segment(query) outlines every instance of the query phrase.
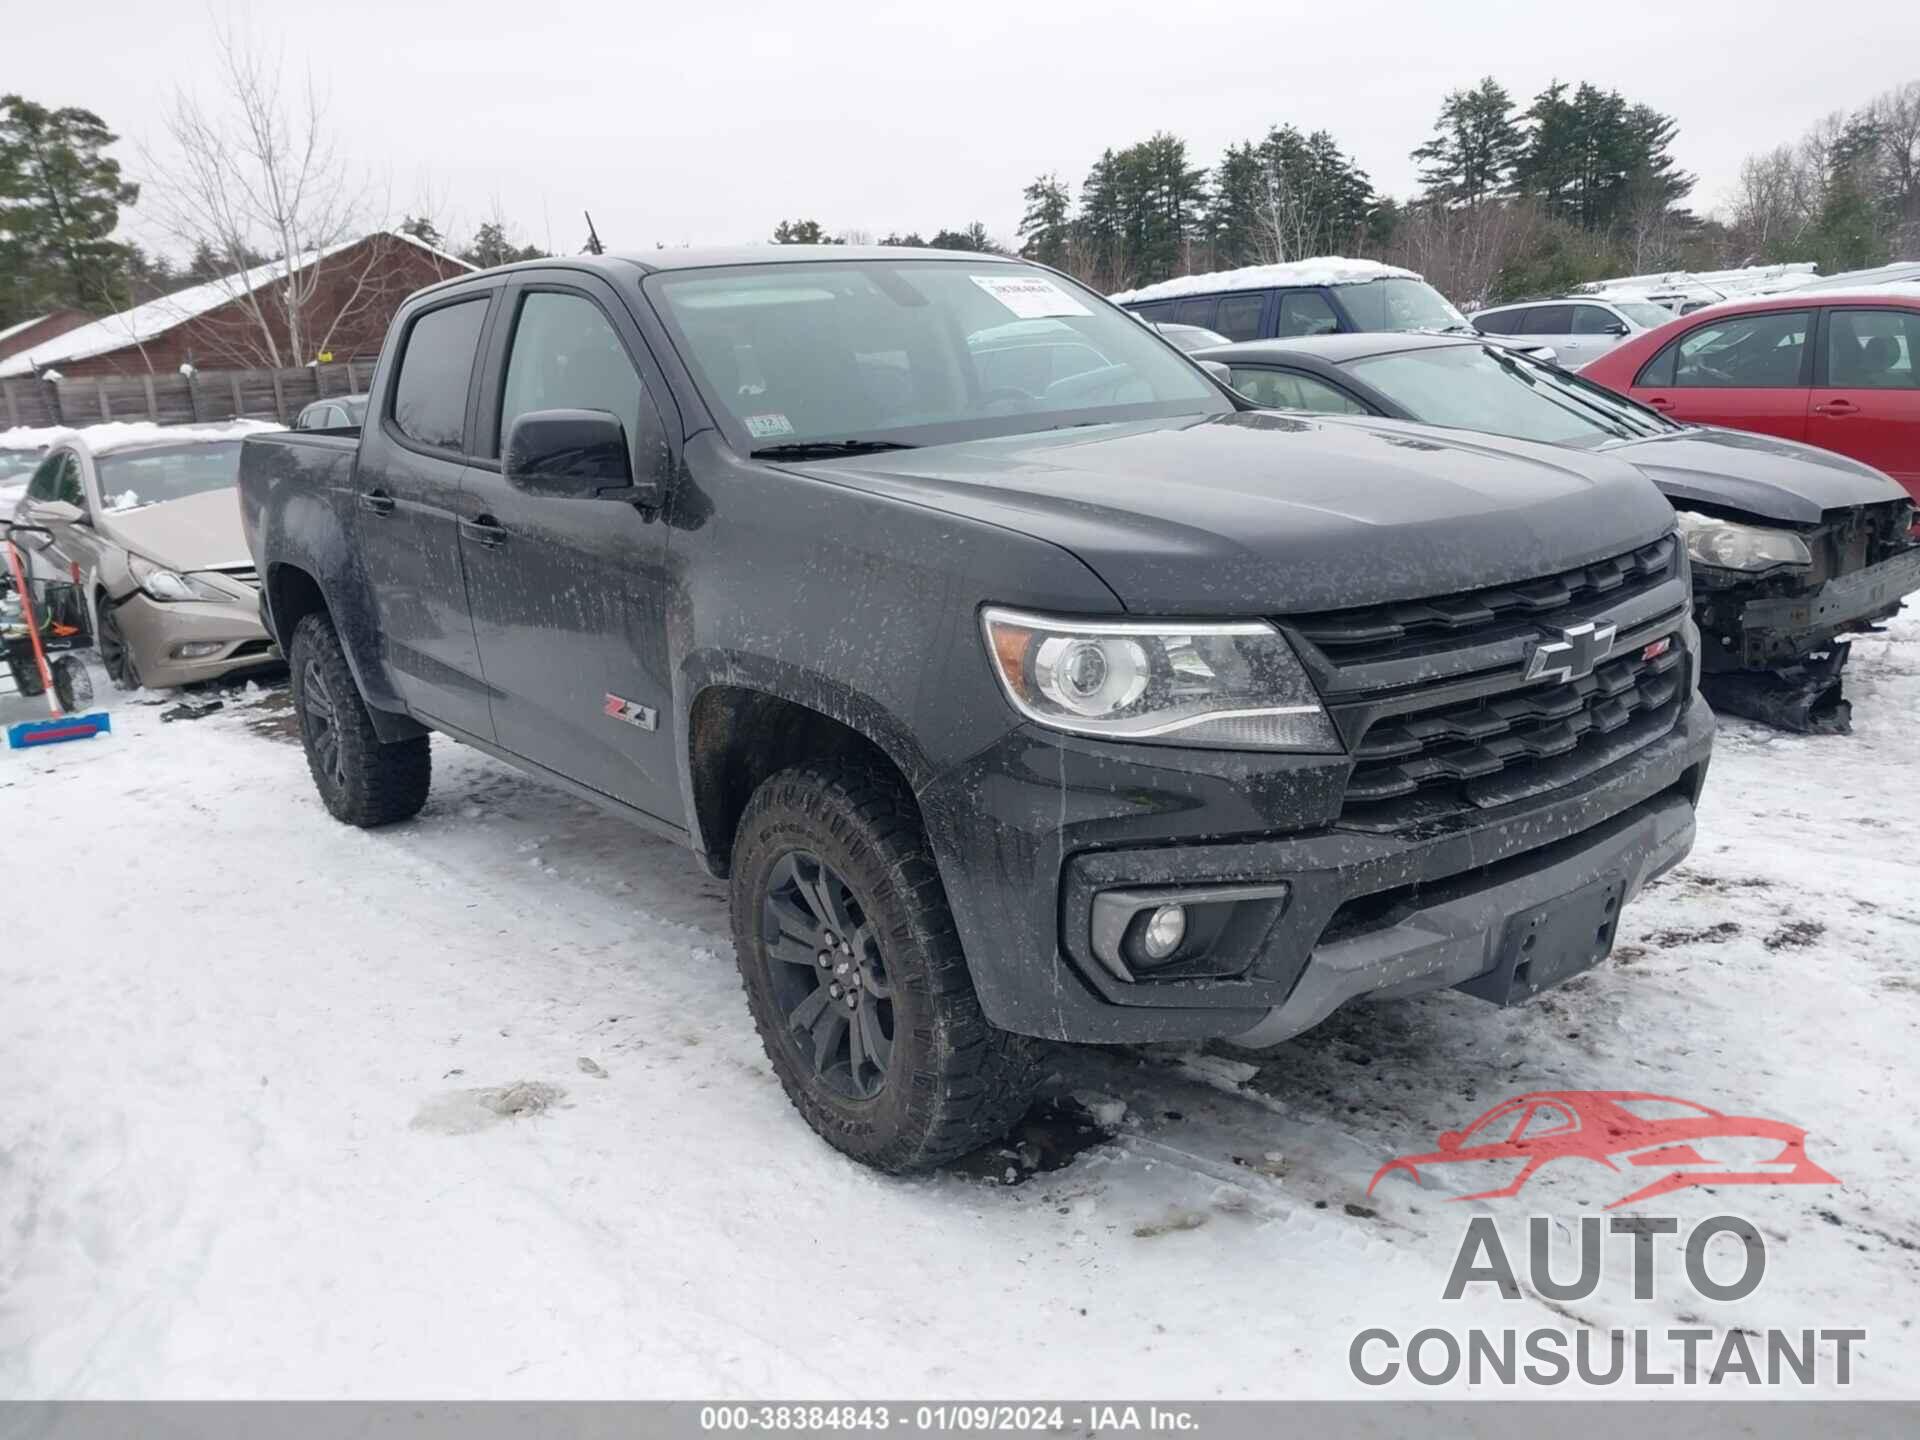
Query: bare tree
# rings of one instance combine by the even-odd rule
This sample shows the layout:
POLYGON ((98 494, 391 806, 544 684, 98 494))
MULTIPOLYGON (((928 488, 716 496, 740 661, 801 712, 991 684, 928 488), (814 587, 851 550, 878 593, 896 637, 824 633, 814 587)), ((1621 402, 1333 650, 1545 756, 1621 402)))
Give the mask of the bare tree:
POLYGON ((376 246, 344 281, 316 261, 365 234, 384 216, 366 179, 352 172, 330 144, 324 102, 310 79, 292 91, 283 86, 279 56, 266 60, 248 41, 217 25, 211 65, 215 89, 211 100, 180 87, 166 116, 167 153, 145 155, 152 213, 169 234, 189 249, 205 246, 228 271, 223 284, 249 323, 232 331, 233 360, 272 367, 302 364, 314 359, 340 324, 374 298, 376 246), (327 303, 315 306, 326 279, 327 303), (263 266, 254 259, 262 253, 274 257, 263 266))

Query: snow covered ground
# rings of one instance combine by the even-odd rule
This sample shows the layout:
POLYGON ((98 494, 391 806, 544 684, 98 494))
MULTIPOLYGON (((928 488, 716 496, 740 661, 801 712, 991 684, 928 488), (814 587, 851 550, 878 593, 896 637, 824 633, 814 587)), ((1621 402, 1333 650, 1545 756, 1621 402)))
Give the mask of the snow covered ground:
MULTIPOLYGON (((1257 1064, 1192 1049, 1057 1052, 1054 1096, 1012 1148, 937 1177, 886 1180, 818 1143, 786 1105, 751 1029, 730 955, 722 890, 687 855, 471 752, 436 740, 434 797, 419 821, 371 834, 333 824, 314 797, 278 693, 234 698, 210 719, 163 725, 158 705, 119 703, 111 738, 0 756, 6 915, 0 939, 0 1397, 1219 1396, 1432 1395, 1406 1381, 1367 1391, 1349 1375, 1347 1346, 1359 1330, 1645 1326, 1858 1327, 1852 1394, 1920 1396, 1912 1353, 1920 1310, 1920 1118, 1908 1104, 1920 1030, 1920 902, 1909 893, 1920 844, 1920 622, 1856 648, 1853 737, 1809 740, 1725 724, 1693 859, 1630 909, 1611 962, 1529 1006, 1502 1011, 1455 993, 1348 1012, 1257 1064), (1483 1284, 1455 1303, 1440 1297, 1470 1216, 1494 1216, 1521 1261, 1525 1216, 1552 1215, 1558 1244, 1639 1180, 1578 1160, 1550 1166, 1517 1200, 1453 1203, 1478 1177, 1367 1185, 1376 1169, 1515 1094, 1566 1089, 1649 1090, 1806 1127, 1809 1155, 1842 1184, 1687 1190, 1643 1209, 1683 1218, 1741 1214, 1765 1237, 1767 1279, 1748 1299, 1720 1304, 1687 1293, 1666 1239, 1656 1299, 1635 1301, 1623 1248, 1584 1300, 1500 1300, 1483 1284)), ((39 713, 7 695, 0 722, 39 713)))

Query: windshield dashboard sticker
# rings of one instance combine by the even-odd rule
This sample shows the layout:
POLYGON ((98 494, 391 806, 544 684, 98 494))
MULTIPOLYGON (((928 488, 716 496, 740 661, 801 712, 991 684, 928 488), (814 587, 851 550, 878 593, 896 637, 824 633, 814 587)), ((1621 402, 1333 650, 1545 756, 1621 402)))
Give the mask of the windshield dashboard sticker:
POLYGON ((794 428, 788 418, 781 412, 746 416, 744 422, 750 436, 756 439, 762 439, 778 436, 793 435, 794 428))
POLYGON ((975 276, 970 277, 973 283, 1021 319, 1057 318, 1063 316, 1089 316, 1091 311, 1048 279, 1028 276, 975 276))

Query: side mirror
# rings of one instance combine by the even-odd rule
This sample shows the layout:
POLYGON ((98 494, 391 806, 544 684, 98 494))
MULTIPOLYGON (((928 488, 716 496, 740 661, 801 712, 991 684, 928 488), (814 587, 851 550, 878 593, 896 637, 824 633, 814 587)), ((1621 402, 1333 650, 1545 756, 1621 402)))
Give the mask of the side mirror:
POLYGON ((1208 360, 1200 360, 1196 362, 1211 376, 1225 386, 1232 389, 1232 373, 1229 365, 1223 362, 1208 360))
POLYGON ((6 527, 6 538, 12 541, 21 551, 34 552, 43 551, 51 546, 55 538, 52 531, 42 526, 22 524, 16 524, 6 527))
POLYGON ((64 500, 50 499, 27 502, 36 518, 57 525, 77 524, 86 518, 85 512, 81 507, 64 500))
POLYGON ((548 498, 613 500, 652 509, 658 506, 661 492, 658 480, 649 475, 636 482, 627 435, 619 419, 604 411, 555 409, 525 413, 514 421, 505 445, 503 469, 509 483, 531 495, 548 498))
POLYGON ((1630 332, 1630 327, 1624 322, 1616 320, 1607 325, 1605 333, 1615 336, 1627 336, 1630 332))
POLYGON ((1463 1138, 1461 1132, 1454 1130, 1448 1130, 1438 1135, 1438 1145, 1441 1150, 1447 1152, 1459 1150, 1463 1138))

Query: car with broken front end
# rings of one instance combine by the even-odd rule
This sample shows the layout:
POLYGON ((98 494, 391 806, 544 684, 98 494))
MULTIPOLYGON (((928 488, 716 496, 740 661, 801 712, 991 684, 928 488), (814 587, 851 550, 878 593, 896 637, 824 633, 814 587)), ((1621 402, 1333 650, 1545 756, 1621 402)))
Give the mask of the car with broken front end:
POLYGON ((164 427, 142 424, 106 425, 62 434, 50 444, 16 508, 16 519, 48 537, 35 545, 39 572, 69 575, 85 609, 86 627, 104 669, 118 688, 167 688, 273 668, 281 657, 262 622, 253 565, 246 555, 235 491, 243 436, 278 427, 245 421, 217 427, 164 427))
POLYGON ((1600 961, 1633 894, 1687 853, 1711 750, 1682 540, 1660 493, 1621 460, 1406 425, 1324 422, 1260 411, 1135 320, 1063 275, 999 256, 879 248, 791 247, 547 259, 420 291, 395 316, 358 437, 296 432, 246 442, 240 503, 270 631, 290 648, 295 710, 317 792, 335 818, 364 827, 406 819, 427 801, 437 731, 687 845, 730 887, 736 959, 768 1059, 797 1110, 833 1146, 886 1171, 933 1165, 1000 1135, 1023 1114, 1040 1068, 1038 1041, 1285 1040, 1349 1002, 1462 985, 1499 1004, 1518 1002, 1600 961))
POLYGON ((1237 345, 1200 353, 1202 360, 1227 364, 1234 386, 1257 403, 1292 412, 1382 417, 1479 431, 1617 456, 1636 464, 1674 503, 1692 564, 1696 620, 1702 629, 1705 691, 1716 708, 1797 730, 1845 730, 1851 713, 1841 687, 1849 637, 1897 613, 1903 596, 1920 588, 1920 550, 1911 537, 1912 507, 1899 484, 1865 464, 1813 447, 1767 436, 1678 423, 1577 376, 1467 337, 1353 335, 1237 345))

